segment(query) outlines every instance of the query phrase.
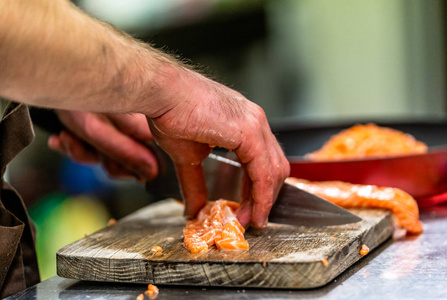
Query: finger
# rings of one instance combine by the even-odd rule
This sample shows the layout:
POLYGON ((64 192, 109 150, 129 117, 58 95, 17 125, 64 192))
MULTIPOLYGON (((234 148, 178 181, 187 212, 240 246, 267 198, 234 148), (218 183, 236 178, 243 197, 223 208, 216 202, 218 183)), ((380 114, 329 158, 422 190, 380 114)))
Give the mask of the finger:
POLYGON ((198 212, 207 202, 207 188, 205 182, 204 170, 201 164, 193 165, 177 164, 175 165, 182 193, 183 198, 185 203, 185 216, 189 218, 193 218, 198 212))
POLYGON ((172 137, 167 135, 158 129, 153 119, 148 119, 152 134, 156 139, 160 147, 168 153, 174 163, 185 204, 185 215, 189 218, 195 217, 197 213, 206 203, 208 199, 207 194, 207 190, 202 162, 208 155, 212 149, 206 144, 172 137))
MULTIPOLYGON (((260 199, 255 192, 252 209, 252 223, 257 227, 262 228, 266 226, 268 221, 268 216, 273 205, 276 201, 280 190, 284 182, 290 171, 290 166, 281 148, 273 134, 268 130, 265 135, 267 151, 270 158, 270 173, 266 173, 263 175, 273 180, 267 183, 269 186, 271 183, 272 195, 271 203, 268 199, 260 199)), ((257 187, 253 187, 255 190, 257 187)), ((267 170, 263 171, 267 172, 267 170)))
POLYGON ((115 125, 118 128, 124 133, 136 139, 144 142, 148 142, 153 141, 153 137, 149 128, 149 126, 145 115, 136 113, 134 114, 110 114, 109 116, 111 120, 115 125))
POLYGON ((81 163, 98 163, 100 160, 99 154, 93 149, 88 145, 73 135, 66 131, 62 131, 59 136, 63 145, 65 145, 69 155, 74 161, 81 163))
MULTIPOLYGON (((97 119, 91 121, 93 129, 90 129, 90 135, 86 136, 85 138, 92 146, 112 160, 120 163, 120 165, 125 167, 130 173, 137 174, 142 178, 146 178, 146 180, 150 180, 154 178, 158 175, 158 167, 156 159, 152 153, 148 148, 131 137, 123 133, 112 125, 102 122, 97 119)), ((146 124, 148 123, 144 120, 146 124)))
POLYGON ((48 140, 48 147, 53 150, 58 152, 64 155, 68 155, 65 152, 65 147, 63 146, 61 141, 58 135, 51 135, 48 140))
POLYGON ((282 149, 276 138, 270 130, 271 129, 267 128, 265 130, 266 141, 267 139, 266 145, 267 145, 271 160, 272 173, 272 177, 274 180, 274 203, 276 200, 278 195, 281 188, 284 183, 284 181, 290 172, 290 165, 284 154, 282 149))
POLYGON ((50 148, 54 149, 68 156, 77 162, 82 163, 96 163, 100 162, 99 154, 88 145, 84 143, 76 137, 66 131, 62 131, 58 136, 55 135, 49 138, 49 144, 50 148))
POLYGON ((129 171, 118 163, 105 157, 102 160, 102 164, 108 175, 113 178, 117 179, 130 178, 134 178, 140 181, 142 179, 136 174, 134 174, 129 171))
POLYGON ((250 178, 245 170, 245 166, 244 168, 244 175, 242 181, 242 183, 240 205, 236 213, 236 215, 239 221, 244 227, 250 224, 252 216, 252 206, 251 189, 252 183, 250 178))
POLYGON ((274 194, 273 179, 269 169, 270 165, 267 157, 262 158, 253 160, 249 167, 249 173, 251 177, 253 182, 252 193, 253 202, 252 217, 252 222, 255 228, 263 228, 267 225, 268 219, 268 215, 270 211, 273 204, 274 199, 274 194))
POLYGON ((270 158, 266 150, 256 149, 252 151, 243 148, 248 146, 243 145, 240 149, 236 150, 239 157, 248 157, 249 159, 247 163, 247 172, 252 182, 252 188, 251 195, 253 202, 252 223, 257 228, 262 228, 266 226, 267 222, 267 217, 273 203, 273 180, 271 170, 270 158))
MULTIPOLYGON (((253 184, 253 201, 252 222, 258 227, 263 227, 267 225, 268 215, 274 202, 275 202, 286 177, 290 171, 290 166, 279 144, 270 129, 267 119, 261 116, 259 119, 263 135, 266 151, 265 157, 268 157, 269 162, 265 164, 263 171, 265 180, 264 182, 258 181, 258 185, 253 184), (270 194, 272 198, 268 199, 259 193, 264 193, 261 189, 266 189, 270 194), (261 188, 260 192, 256 189, 261 188)), ((259 174, 255 175, 256 171, 254 171, 253 176, 259 176, 259 174)), ((260 166, 254 166, 256 170, 260 166)))
POLYGON ((267 218, 273 203, 274 194, 276 179, 273 174, 272 170, 271 157, 269 146, 270 141, 265 133, 265 127, 269 128, 267 120, 263 111, 259 107, 254 106, 251 111, 256 114, 254 120, 256 121, 250 123, 250 130, 245 130, 244 137, 241 144, 235 151, 242 162, 247 164, 247 173, 252 182, 252 189, 251 196, 253 200, 252 223, 256 228, 264 228, 267 224, 267 218))
MULTIPOLYGON (((252 222, 255 226, 255 227, 262 228, 266 226, 268 221, 268 216, 273 205, 276 200, 280 190, 289 171, 289 165, 281 149, 274 136, 266 124, 264 127, 264 139, 267 152, 266 156, 269 156, 269 163, 266 163, 266 167, 262 171, 266 180, 262 181, 258 181, 258 185, 253 184, 253 199, 252 222), (262 193, 266 193, 266 190, 272 198, 262 197, 266 194, 259 194, 262 193)), ((252 176, 260 176, 255 174, 255 170, 252 176)), ((256 169, 260 166, 256 166, 254 168, 256 169)))

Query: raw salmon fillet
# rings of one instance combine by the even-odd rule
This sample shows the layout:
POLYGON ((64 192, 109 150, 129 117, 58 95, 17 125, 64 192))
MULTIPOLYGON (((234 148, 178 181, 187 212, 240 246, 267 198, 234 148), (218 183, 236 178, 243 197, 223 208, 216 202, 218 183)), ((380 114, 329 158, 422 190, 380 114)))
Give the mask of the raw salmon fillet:
POLYGON ((238 207, 238 203, 222 199, 215 201, 209 201, 205 206, 198 214, 196 219, 188 220, 186 226, 183 230, 184 240, 184 244, 187 249, 193 253, 207 251, 210 246, 214 245, 221 250, 249 250, 249 245, 244 236, 245 229, 236 218, 235 213, 238 207))
POLYGON ((370 124, 360 125, 360 124, 344 130, 333 136, 324 144, 322 148, 314 152, 307 154, 306 157, 312 160, 318 161, 325 160, 340 160, 370 157, 376 157, 396 155, 404 155, 422 153, 427 153, 428 147, 423 143, 416 140, 413 136, 394 129, 378 126, 374 124, 370 124))
POLYGON ((419 210, 415 199, 407 193, 397 188, 385 187, 380 187, 372 185, 365 185, 355 184, 339 181, 308 181, 308 180, 289 177, 286 182, 308 192, 321 197, 335 204, 345 208, 354 207, 384 208, 392 211, 395 217, 396 222, 399 227, 406 229, 407 234, 420 234, 423 229, 422 223, 419 219, 419 210))

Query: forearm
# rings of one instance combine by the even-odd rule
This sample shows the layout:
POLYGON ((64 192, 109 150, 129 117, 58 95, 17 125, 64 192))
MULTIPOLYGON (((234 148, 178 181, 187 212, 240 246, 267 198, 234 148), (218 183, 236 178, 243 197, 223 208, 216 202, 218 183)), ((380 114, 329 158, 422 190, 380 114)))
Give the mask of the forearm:
POLYGON ((156 116, 169 109, 173 104, 166 85, 182 72, 181 66, 161 53, 113 29, 109 26, 91 18, 80 11, 67 1, 63 0, 6 0, 0 2, 0 92, 0 96, 13 100, 37 106, 75 110, 86 110, 100 112, 142 112, 156 116))

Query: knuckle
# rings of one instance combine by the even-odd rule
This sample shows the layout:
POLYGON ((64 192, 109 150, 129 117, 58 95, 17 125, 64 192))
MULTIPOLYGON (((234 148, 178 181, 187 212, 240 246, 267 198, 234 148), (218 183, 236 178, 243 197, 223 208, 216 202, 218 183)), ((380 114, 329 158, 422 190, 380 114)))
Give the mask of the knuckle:
POLYGON ((289 176, 290 172, 290 165, 286 158, 284 159, 280 157, 277 161, 273 163, 273 168, 272 166, 273 173, 277 183, 281 183, 289 176))
POLYGON ((266 202, 266 203, 267 208, 271 208, 269 207, 273 206, 275 198, 274 200, 273 195, 271 198, 270 196, 266 202))
POLYGON ((276 182, 274 178, 273 173, 271 176, 267 176, 265 179, 265 183, 268 188, 271 189, 272 189, 276 182))
POLYGON ((258 120, 262 121, 266 121, 267 120, 266 117, 264 110, 258 105, 255 105, 254 113, 258 120))
POLYGON ((83 125, 85 134, 88 138, 89 137, 95 136, 96 133, 101 132, 101 129, 100 122, 93 118, 88 118, 83 125))

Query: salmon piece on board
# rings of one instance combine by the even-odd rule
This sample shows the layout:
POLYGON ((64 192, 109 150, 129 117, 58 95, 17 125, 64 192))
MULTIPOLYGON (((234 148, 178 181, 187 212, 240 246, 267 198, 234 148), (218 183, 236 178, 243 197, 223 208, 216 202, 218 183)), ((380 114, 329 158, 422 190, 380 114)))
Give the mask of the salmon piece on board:
POLYGON ((379 157, 395 155, 403 155, 425 153, 428 151, 428 147, 423 143, 416 140, 413 136, 394 129, 378 126, 374 124, 369 124, 361 125, 359 124, 342 131, 332 137, 324 144, 322 148, 305 156, 311 160, 319 161, 326 160, 339 160, 354 159, 370 157, 379 157))
POLYGON ((215 201, 209 201, 205 206, 198 214, 196 219, 188 220, 186 226, 183 230, 184 240, 184 244, 187 249, 193 253, 207 251, 210 246, 214 245, 221 250, 249 250, 249 245, 244 236, 245 229, 236 218, 235 212, 240 204, 222 199, 215 201))
POLYGON ((406 229, 407 234, 419 234, 423 231, 423 227, 422 223, 419 219, 419 212, 417 203, 415 199, 407 193, 397 188, 387 187, 380 187, 372 185, 365 185, 355 184, 339 181, 308 181, 308 180, 289 177, 286 182, 308 192, 321 197, 335 204, 345 208, 354 207, 382 208, 391 210, 394 214, 397 225, 402 228, 406 229))
POLYGON ((240 241, 242 240, 228 239, 220 239, 222 240, 218 240, 216 243, 217 248, 221 250, 247 250, 249 249, 249 245, 247 241, 246 240, 240 241))

